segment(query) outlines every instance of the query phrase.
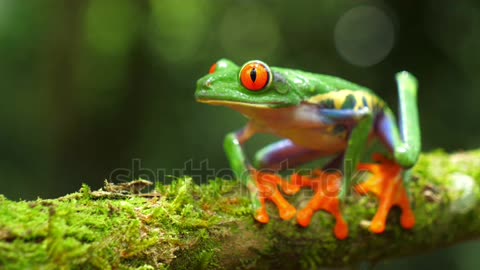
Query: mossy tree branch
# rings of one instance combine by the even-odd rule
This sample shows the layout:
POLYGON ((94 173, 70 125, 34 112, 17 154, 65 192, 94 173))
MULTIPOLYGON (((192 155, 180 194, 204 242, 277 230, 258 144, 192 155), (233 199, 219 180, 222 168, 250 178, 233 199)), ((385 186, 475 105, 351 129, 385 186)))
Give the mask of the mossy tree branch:
MULTIPOLYGON (((194 184, 187 178, 166 186, 159 186, 150 194, 135 194, 142 182, 120 186, 107 185, 102 191, 91 191, 86 185, 78 192, 58 199, 14 202, 0 196, 0 268, 21 269, 36 267, 55 268, 145 269, 160 268, 231 268, 235 266, 261 268, 281 268, 354 265, 363 261, 374 261, 417 253, 424 250, 445 246, 467 239, 473 239, 480 236, 480 150, 448 155, 442 152, 424 154, 414 169, 415 180, 411 184, 411 195, 417 223, 412 231, 404 231, 399 224, 399 213, 394 211, 390 216, 387 231, 381 235, 374 235, 368 231, 367 224, 376 211, 376 200, 372 197, 351 196, 342 209, 350 228, 350 237, 343 241, 335 240, 332 231, 334 219, 324 213, 317 213, 310 227, 306 229, 296 226, 294 221, 286 222, 274 217, 274 210, 270 208, 273 218, 268 225, 255 224, 250 214, 246 190, 237 183, 219 180, 200 186, 194 184)), ((293 204, 299 206, 309 198, 306 192, 291 198, 293 204)))

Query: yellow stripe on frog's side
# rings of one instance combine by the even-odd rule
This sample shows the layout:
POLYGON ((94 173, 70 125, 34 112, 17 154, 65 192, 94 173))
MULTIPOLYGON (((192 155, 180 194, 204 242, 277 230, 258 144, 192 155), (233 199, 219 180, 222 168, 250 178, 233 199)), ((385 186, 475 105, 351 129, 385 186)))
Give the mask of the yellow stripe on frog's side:
POLYGON ((317 104, 324 106, 326 108, 336 109, 340 109, 345 108, 357 110, 364 108, 366 106, 374 111, 384 106, 384 102, 374 95, 368 92, 362 91, 356 91, 345 89, 314 96, 307 100, 308 103, 317 104), (352 101, 354 103, 354 107, 349 107, 352 105, 352 101))

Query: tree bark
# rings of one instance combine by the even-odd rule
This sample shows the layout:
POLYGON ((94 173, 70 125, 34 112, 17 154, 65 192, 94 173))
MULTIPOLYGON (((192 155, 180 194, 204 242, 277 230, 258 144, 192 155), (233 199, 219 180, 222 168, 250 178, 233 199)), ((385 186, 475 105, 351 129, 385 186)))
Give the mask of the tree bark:
MULTIPOLYGON (((78 192, 57 199, 26 202, 14 202, 0 196, 0 268, 61 266, 68 268, 136 268, 140 269, 165 268, 231 269, 235 267, 261 269, 282 269, 353 266, 363 262, 374 262, 389 258, 417 254, 424 251, 446 246, 469 239, 476 239, 480 234, 480 150, 448 154, 438 151, 422 155, 414 170, 414 179, 409 185, 412 204, 416 217, 416 226, 411 230, 403 230, 399 223, 399 210, 390 213, 386 232, 377 236, 368 230, 368 223, 375 213, 377 205, 376 198, 368 196, 351 195, 343 206, 343 214, 349 225, 350 235, 345 241, 337 240, 333 234, 334 219, 326 213, 316 213, 309 228, 301 228, 292 221, 283 221, 278 218, 274 209, 268 209, 272 220, 265 226, 252 221, 246 189, 236 182, 219 180, 213 181, 207 185, 196 185, 188 178, 178 180, 170 185, 158 185, 151 193, 138 193, 148 182, 140 181, 116 185, 109 183, 100 191, 91 191, 86 185, 78 192)), ((309 191, 288 198, 295 206, 300 207, 309 199, 309 191)))

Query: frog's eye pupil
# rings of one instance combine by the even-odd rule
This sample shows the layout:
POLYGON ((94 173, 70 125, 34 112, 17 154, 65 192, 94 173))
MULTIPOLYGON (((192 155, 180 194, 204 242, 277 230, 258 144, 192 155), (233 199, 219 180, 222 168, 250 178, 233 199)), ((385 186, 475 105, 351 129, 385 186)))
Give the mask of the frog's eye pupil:
POLYGON ((250 73, 250 77, 251 79, 255 84, 257 73, 256 75, 256 70, 254 67, 250 73))
POLYGON ((217 66, 217 63, 215 63, 210 67, 209 74, 213 74, 216 70, 217 66))
POLYGON ((240 80, 243 86, 247 89, 251 91, 259 91, 267 88, 271 82, 272 78, 271 72, 269 67, 264 63, 260 61, 250 61, 245 64, 242 68, 240 72, 240 80))

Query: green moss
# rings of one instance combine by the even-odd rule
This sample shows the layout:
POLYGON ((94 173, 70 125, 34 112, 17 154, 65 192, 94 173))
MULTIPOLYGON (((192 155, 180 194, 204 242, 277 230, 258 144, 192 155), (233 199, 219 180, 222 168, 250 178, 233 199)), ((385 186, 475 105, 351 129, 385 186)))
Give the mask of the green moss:
POLYGON ((91 190, 89 186, 85 184, 82 184, 82 188, 81 186, 80 192, 83 196, 84 199, 90 199, 91 197, 91 190))
MULTIPOLYGON (((320 266, 339 266, 366 261, 376 261, 385 257, 400 256, 431 248, 450 244, 480 234, 480 189, 480 150, 449 155, 441 151, 436 151, 427 155, 422 155, 413 172, 414 180, 409 183, 413 206, 418 222, 412 231, 405 231, 399 225, 399 211, 390 213, 387 231, 381 235, 372 235, 364 224, 374 216, 377 206, 376 198, 351 195, 343 208, 343 215, 349 224, 350 238, 340 242, 333 236, 334 219, 324 212, 316 213, 309 228, 302 228, 295 225, 295 221, 281 221, 275 209, 269 205, 272 221, 266 225, 255 224, 250 214, 250 205, 246 189, 234 181, 213 180, 207 185, 195 185, 189 177, 178 179, 170 185, 157 185, 151 193, 138 193, 150 184, 142 180, 116 185, 107 182, 104 190, 93 191, 85 184, 78 192, 55 200, 11 201, 0 195, 0 268, 13 269, 41 268, 48 269, 202 269, 239 267, 262 269, 314 268, 320 266)), ((311 194, 307 191, 289 198, 294 205, 300 206, 310 199, 311 194)))
POLYGON ((177 252, 183 249, 195 250, 197 246, 203 248, 195 260, 204 266, 214 265, 215 250, 209 236, 219 230, 214 226, 226 221, 217 213, 219 209, 211 201, 221 199, 223 194, 232 190, 237 184, 216 179, 211 185, 199 186, 193 184, 190 178, 176 180, 172 185, 161 187, 158 196, 151 198, 131 195, 122 199, 111 199, 115 194, 103 191, 92 192, 87 185, 83 185, 79 193, 55 200, 44 200, 15 202, 0 198, 0 265, 12 269, 24 269, 34 265, 40 268, 52 269, 59 265, 66 265, 70 268, 87 269, 105 269, 114 268, 125 269, 136 268, 140 269, 159 268, 166 266, 177 256, 177 252))

